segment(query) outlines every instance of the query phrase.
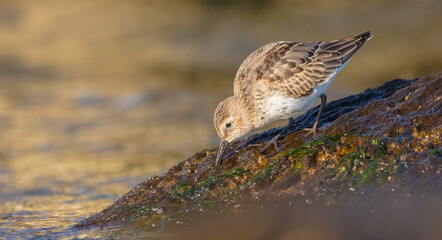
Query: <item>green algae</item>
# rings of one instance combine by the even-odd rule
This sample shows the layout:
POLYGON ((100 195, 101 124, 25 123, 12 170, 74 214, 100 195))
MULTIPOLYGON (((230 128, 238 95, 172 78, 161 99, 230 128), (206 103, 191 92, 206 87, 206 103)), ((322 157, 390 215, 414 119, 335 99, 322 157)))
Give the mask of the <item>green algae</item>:
MULTIPOLYGON (((337 159, 337 161, 331 161, 325 159, 325 168, 330 172, 333 179, 338 178, 344 188, 350 187, 352 189, 364 186, 370 186, 383 187, 395 177, 400 181, 402 173, 411 167, 411 163, 397 159, 397 155, 389 151, 387 147, 391 140, 385 138, 367 139, 364 140, 365 136, 361 135, 344 139, 351 131, 344 132, 346 133, 330 136, 324 136, 313 140, 301 146, 290 149, 275 156, 272 161, 268 164, 259 172, 252 176, 249 184, 254 187, 263 187, 272 183, 270 178, 274 177, 276 169, 281 167, 283 159, 289 157, 293 158, 290 165, 281 175, 288 177, 301 173, 307 177, 310 175, 305 171, 311 167, 315 167, 316 158, 320 152, 324 151, 332 154, 336 154, 338 149, 346 148, 354 150, 337 159)), ((433 155, 440 156, 441 153, 440 148, 432 150, 433 155)))
POLYGON ((379 153, 381 153, 383 155, 387 155, 389 154, 388 150, 386 146, 386 140, 384 140, 377 138, 379 139, 369 140, 367 142, 372 144, 376 146, 377 146, 379 153))
POLYGON ((379 187, 390 180, 392 176, 396 174, 398 166, 396 161, 388 161, 387 155, 390 155, 385 146, 385 141, 378 139, 370 140, 372 139, 366 141, 366 143, 359 147, 354 151, 346 155, 338 161, 337 172, 345 175, 346 179, 343 183, 343 186, 359 187, 365 184, 375 184, 379 187), (374 145, 375 149, 370 148, 374 145))
POLYGON ((190 183, 186 182, 182 182, 178 184, 173 192, 170 196, 170 198, 175 200, 178 201, 185 201, 190 199, 194 196, 196 191, 196 187, 190 183))
POLYGON ((341 134, 334 135, 330 136, 323 136, 317 139, 315 139, 307 143, 302 146, 288 150, 275 156, 274 158, 279 158, 283 156, 287 156, 302 157, 302 156, 315 157, 318 153, 321 148, 324 147, 332 151, 335 151, 337 146, 342 139, 344 137, 348 135, 352 130, 351 131, 347 131, 341 134))
POLYGON ((222 207, 238 201, 239 195, 234 191, 218 191, 214 192, 212 197, 209 193, 209 190, 215 187, 216 183, 224 179, 231 177, 237 177, 248 173, 243 167, 238 167, 231 171, 216 175, 198 183, 194 184, 187 182, 182 182, 176 185, 174 190, 168 198, 181 203, 187 202, 192 203, 188 209, 165 215, 163 209, 156 206, 137 206, 135 213, 130 216, 129 223, 140 222, 144 225, 152 227, 157 227, 161 225, 182 222, 185 218, 189 218, 193 214, 205 214, 216 211, 222 207))
POLYGON ((316 156, 318 152, 318 148, 325 143, 324 138, 319 138, 321 139, 316 139, 302 146, 295 148, 289 150, 275 156, 276 159, 285 156, 292 156, 301 157, 305 155, 309 156, 310 157, 316 156))
POLYGON ((244 168, 240 167, 238 167, 233 170, 233 171, 222 173, 212 177, 210 177, 207 179, 198 183, 198 186, 201 188, 211 188, 218 182, 223 179, 230 177, 235 177, 240 176, 247 172, 244 168))
POLYGON ((300 161, 296 161, 295 165, 294 166, 294 167, 296 170, 300 170, 303 166, 302 162, 300 161))
POLYGON ((205 193, 215 187, 218 182, 222 180, 230 177, 234 177, 241 176, 247 173, 245 169, 241 167, 234 168, 234 170, 216 175, 208 178, 198 183, 194 184, 187 182, 182 182, 178 184, 175 188, 175 190, 171 193, 169 197, 175 201, 182 202, 194 199, 196 197, 201 197, 205 195, 205 193))
MULTIPOLYGON (((302 146, 288 150, 274 157, 279 160, 283 157, 294 157, 294 164, 286 171, 285 176, 289 176, 295 174, 299 174, 302 169, 309 166, 318 154, 321 149, 331 152, 336 152, 338 146, 341 147, 347 146, 351 149, 357 146, 355 150, 346 154, 337 160, 334 166, 328 170, 336 177, 340 177, 343 182, 343 186, 357 187, 366 184, 374 184, 379 185, 388 182, 391 177, 409 167, 407 162, 385 161, 393 154, 388 151, 387 146, 388 141, 385 139, 368 139, 358 147, 356 143, 358 138, 363 138, 363 136, 356 136, 356 138, 344 139, 351 131, 344 132, 346 133, 330 136, 324 136, 318 139, 313 140, 302 146), (301 161, 306 156, 307 160, 301 161)), ((274 167, 275 161, 253 178, 261 180, 269 176, 274 167)))
POLYGON ((329 136, 323 136, 317 139, 313 139, 313 140, 307 143, 302 146, 290 149, 275 156, 271 158, 273 161, 266 165, 261 171, 251 177, 249 184, 254 187, 261 187, 265 185, 265 183, 270 184, 269 179, 275 171, 275 169, 280 168, 282 165, 281 160, 286 157, 294 157, 295 161, 292 166, 287 166, 286 170, 280 172, 280 175, 289 176, 299 173, 303 167, 309 166, 309 163, 311 163, 319 153, 321 149, 327 149, 331 151, 336 151, 337 145, 342 145, 344 144, 339 142, 352 131, 347 131, 341 134, 329 136), (311 160, 305 162, 301 161, 301 157, 307 157, 311 160))
POLYGON ((252 187, 259 186, 263 186, 265 181, 270 177, 275 167, 275 165, 279 163, 279 160, 274 160, 265 166, 264 169, 252 176, 252 177, 249 183, 252 187))

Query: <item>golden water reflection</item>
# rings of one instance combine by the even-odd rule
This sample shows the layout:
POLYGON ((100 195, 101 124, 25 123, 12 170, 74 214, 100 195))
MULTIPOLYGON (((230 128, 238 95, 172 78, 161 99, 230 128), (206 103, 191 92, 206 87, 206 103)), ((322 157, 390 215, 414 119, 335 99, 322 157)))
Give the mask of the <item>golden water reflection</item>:
POLYGON ((157 88, 143 89, 133 83, 127 83, 124 89, 115 84, 103 83, 107 86, 79 80, 74 83, 70 82, 55 81, 44 85, 35 84, 11 85, 0 90, 1 119, 0 152, 0 224, 0 236, 51 236, 56 233, 63 236, 67 234, 67 229, 77 221, 101 210, 126 193, 129 189, 153 174, 158 174, 201 148, 201 143, 205 146, 215 145, 212 128, 200 122, 205 121, 210 122, 211 111, 205 103, 213 99, 208 95, 196 94, 190 89, 157 88))

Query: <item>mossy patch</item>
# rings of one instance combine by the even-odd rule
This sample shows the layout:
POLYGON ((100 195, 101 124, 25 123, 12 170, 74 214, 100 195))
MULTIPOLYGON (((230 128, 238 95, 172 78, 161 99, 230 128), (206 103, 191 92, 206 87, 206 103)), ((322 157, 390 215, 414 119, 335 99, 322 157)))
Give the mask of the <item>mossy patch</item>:
POLYGON ((240 176, 247 173, 245 169, 241 167, 234 168, 234 170, 216 175, 200 182, 194 184, 187 182, 182 182, 177 185, 172 193, 169 197, 174 200, 180 202, 188 201, 197 198, 206 196, 206 195, 211 189, 215 187, 217 183, 224 179, 231 177, 235 177, 240 176))
POLYGON ((177 201, 185 201, 191 199, 193 195, 194 196, 196 191, 196 187, 190 183, 186 182, 182 182, 178 184, 173 192, 169 197, 177 201))
POLYGON ((218 182, 223 179, 230 177, 234 177, 243 175, 247 171, 243 168, 241 167, 237 167, 239 168, 236 168, 232 171, 219 174, 215 176, 209 178, 205 180, 198 183, 198 186, 201 188, 212 188, 216 182, 218 182))
POLYGON ((269 178, 276 165, 279 163, 279 160, 274 160, 265 166, 264 169, 252 176, 252 177, 249 183, 250 186, 253 187, 257 186, 258 187, 263 186, 265 181, 269 178))

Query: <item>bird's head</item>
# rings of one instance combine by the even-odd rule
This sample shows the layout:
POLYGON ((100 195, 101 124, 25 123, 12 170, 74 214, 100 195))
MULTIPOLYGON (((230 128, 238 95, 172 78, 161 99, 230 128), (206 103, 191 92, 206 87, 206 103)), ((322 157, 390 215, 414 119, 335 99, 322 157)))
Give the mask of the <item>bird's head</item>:
POLYGON ((236 140, 240 139, 248 135, 253 129, 252 118, 248 115, 246 109, 242 107, 239 100, 236 96, 232 96, 219 103, 215 111, 214 118, 214 125, 217 132, 221 140, 219 151, 217 159, 217 163, 219 163, 225 152, 229 143, 236 140))

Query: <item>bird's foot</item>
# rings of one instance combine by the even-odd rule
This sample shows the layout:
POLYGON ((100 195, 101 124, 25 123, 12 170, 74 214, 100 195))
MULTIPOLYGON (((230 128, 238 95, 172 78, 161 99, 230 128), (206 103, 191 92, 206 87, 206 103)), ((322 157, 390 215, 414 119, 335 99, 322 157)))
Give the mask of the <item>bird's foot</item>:
POLYGON ((265 145, 261 151, 261 154, 264 154, 267 149, 272 145, 274 145, 275 149, 275 150, 279 152, 280 150, 277 143, 279 139, 285 135, 293 125, 294 124, 293 120, 294 122, 293 118, 289 118, 289 121, 287 125, 280 131, 278 135, 277 135, 265 145))
POLYGON ((315 122, 312 128, 307 128, 303 129, 303 131, 307 131, 307 135, 312 134, 313 134, 313 138, 315 138, 316 134, 317 127, 319 123, 321 115, 322 112, 327 100, 327 98, 325 94, 321 94, 320 96, 321 100, 321 104, 319 108, 317 117, 315 122))
POLYGON ((304 128, 303 131, 307 131, 307 135, 313 134, 313 138, 315 138, 317 128, 316 127, 315 125, 313 128, 304 128))
POLYGON ((281 134, 279 134, 272 139, 273 140, 268 141, 266 145, 265 145, 261 151, 261 154, 264 154, 269 147, 273 145, 274 145, 275 149, 279 152, 279 148, 277 143, 281 136, 281 134))

